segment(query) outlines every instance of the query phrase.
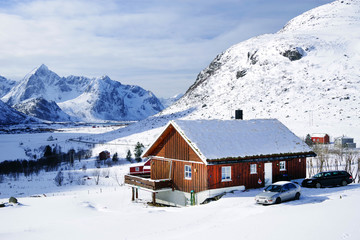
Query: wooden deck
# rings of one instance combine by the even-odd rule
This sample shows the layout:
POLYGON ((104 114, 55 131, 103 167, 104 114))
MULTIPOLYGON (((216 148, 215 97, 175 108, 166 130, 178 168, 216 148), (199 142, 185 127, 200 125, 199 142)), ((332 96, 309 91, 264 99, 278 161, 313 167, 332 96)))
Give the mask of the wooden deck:
POLYGON ((131 175, 125 175, 125 184, 129 184, 130 185, 139 187, 147 189, 154 191, 159 190, 166 188, 172 188, 172 180, 170 179, 164 179, 156 180, 150 179, 150 176, 148 175, 139 176, 131 175))

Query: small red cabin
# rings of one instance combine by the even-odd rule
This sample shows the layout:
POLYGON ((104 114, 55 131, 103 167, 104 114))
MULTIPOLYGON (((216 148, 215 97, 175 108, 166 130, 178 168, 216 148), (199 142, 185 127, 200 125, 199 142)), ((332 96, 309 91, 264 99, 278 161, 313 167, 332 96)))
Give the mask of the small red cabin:
POLYGON ((130 174, 133 175, 150 175, 151 169, 151 159, 149 159, 145 162, 144 162, 132 165, 130 168, 130 174))
POLYGON ((313 143, 318 144, 328 144, 330 143, 330 139, 328 134, 322 133, 315 133, 317 134, 312 134, 311 137, 311 141, 312 139, 313 143))
POLYGON ((99 153, 99 160, 106 160, 110 158, 110 152, 106 150, 99 153))

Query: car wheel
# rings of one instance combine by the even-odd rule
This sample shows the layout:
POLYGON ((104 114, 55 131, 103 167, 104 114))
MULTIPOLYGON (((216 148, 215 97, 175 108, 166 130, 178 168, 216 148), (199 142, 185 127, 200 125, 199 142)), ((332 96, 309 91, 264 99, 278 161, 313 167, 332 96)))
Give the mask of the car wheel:
POLYGON ((321 184, 319 182, 315 184, 316 189, 317 188, 321 188, 321 184))
POLYGON ((300 193, 298 191, 295 196, 295 200, 299 200, 300 198, 300 193))
POLYGON ((279 197, 275 199, 277 200, 275 202, 276 204, 280 204, 281 202, 281 198, 279 197))
POLYGON ((342 179, 341 186, 346 186, 348 184, 344 179, 343 181, 342 179))

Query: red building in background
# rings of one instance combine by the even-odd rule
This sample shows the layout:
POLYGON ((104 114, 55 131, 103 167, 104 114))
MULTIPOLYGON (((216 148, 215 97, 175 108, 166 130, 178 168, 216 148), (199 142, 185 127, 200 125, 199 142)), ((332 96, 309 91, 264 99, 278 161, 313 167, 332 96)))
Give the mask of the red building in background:
POLYGON ((328 134, 322 133, 311 134, 311 139, 314 143, 319 144, 328 144, 330 143, 330 139, 328 134))
POLYGON ((151 159, 149 159, 145 162, 143 162, 136 164, 132 164, 130 168, 130 174, 133 175, 146 175, 146 174, 150 175, 151 169, 151 159))

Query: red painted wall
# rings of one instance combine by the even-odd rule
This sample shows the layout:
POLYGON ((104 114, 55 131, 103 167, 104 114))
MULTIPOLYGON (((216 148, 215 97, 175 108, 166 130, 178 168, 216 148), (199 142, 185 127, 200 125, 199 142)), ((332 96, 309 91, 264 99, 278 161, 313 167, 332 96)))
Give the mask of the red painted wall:
POLYGON ((330 142, 329 136, 327 134, 323 137, 311 137, 311 139, 314 143, 327 144, 330 142))

